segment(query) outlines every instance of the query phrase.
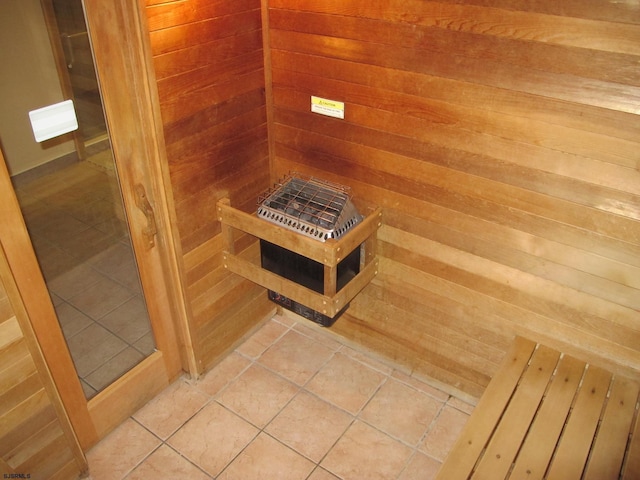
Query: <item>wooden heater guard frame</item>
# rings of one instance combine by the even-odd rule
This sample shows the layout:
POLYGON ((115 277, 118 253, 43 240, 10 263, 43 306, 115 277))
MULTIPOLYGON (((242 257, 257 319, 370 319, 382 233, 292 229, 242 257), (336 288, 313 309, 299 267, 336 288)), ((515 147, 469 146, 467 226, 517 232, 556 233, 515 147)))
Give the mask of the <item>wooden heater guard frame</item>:
POLYGON ((324 243, 260 218, 254 214, 249 214, 231 207, 228 197, 218 201, 217 205, 218 219, 221 223, 224 246, 223 256, 225 268, 268 289, 276 292, 332 318, 359 293, 378 273, 378 260, 376 256, 376 232, 382 224, 382 209, 378 207, 339 239, 328 239, 324 243), (236 255, 234 243, 234 228, 304 256, 324 265, 324 294, 318 293, 256 265, 250 261, 236 255), (363 248, 360 272, 341 290, 337 292, 337 265, 347 255, 358 247, 363 248))

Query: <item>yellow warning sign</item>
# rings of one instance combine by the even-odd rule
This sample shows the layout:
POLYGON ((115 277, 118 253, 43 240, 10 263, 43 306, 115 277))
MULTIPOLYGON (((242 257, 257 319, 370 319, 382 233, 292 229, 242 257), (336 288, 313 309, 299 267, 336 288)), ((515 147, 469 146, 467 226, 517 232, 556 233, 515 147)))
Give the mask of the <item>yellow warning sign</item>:
POLYGON ((345 106, 343 102, 336 101, 313 96, 311 98, 311 111, 320 114, 328 116, 337 118, 344 119, 345 106))

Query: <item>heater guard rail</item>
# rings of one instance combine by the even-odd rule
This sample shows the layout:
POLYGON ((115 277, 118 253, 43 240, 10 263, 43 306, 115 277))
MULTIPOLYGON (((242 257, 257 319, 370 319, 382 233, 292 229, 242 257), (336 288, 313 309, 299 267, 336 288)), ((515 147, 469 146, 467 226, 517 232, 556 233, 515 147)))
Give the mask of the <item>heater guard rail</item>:
POLYGON ((275 291, 326 315, 333 317, 359 293, 378 273, 378 261, 375 255, 376 247, 376 233, 382 222, 382 209, 378 207, 339 239, 329 239, 325 242, 320 242, 232 207, 228 198, 218 200, 217 207, 218 219, 221 223, 224 246, 223 258, 225 268, 270 290, 275 291), (280 246, 323 264, 325 271, 324 294, 320 294, 258 266, 236 254, 234 243, 234 230, 238 230, 280 246), (360 272, 343 288, 338 293, 336 287, 337 265, 344 257, 361 245, 364 250, 362 255, 360 272))

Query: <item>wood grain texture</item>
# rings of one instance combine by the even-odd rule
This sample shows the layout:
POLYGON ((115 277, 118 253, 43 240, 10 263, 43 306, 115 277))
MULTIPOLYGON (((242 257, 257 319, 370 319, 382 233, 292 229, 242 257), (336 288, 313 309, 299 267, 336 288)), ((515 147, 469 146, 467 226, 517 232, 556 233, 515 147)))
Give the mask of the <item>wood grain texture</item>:
POLYGON ((618 479, 624 470, 631 477, 639 475, 633 464, 634 425, 640 388, 637 383, 593 364, 586 363, 556 350, 517 336, 502 364, 490 383, 438 473, 437 478, 445 480, 466 479, 482 480, 531 478, 536 479, 566 479, 571 478, 618 479))
POLYGON ((513 335, 529 336, 587 361, 597 357, 607 368, 640 379, 640 7, 631 3, 475 0, 349 2, 298 0, 262 0, 269 14, 268 54, 273 94, 273 121, 268 128, 274 147, 272 170, 276 176, 294 170, 350 185, 361 205, 382 205, 386 224, 379 232, 380 275, 353 303, 346 315, 331 328, 439 380, 476 396, 482 392, 513 335), (310 95, 345 102, 345 120, 324 117, 310 112, 310 95))
POLYGON ((33 355, 41 353, 29 351, 36 341, 28 342, 24 332, 7 295, 7 290, 3 282, 9 280, 4 253, 0 248, 2 266, 0 270, 0 302, 4 305, 0 317, 0 467, 3 474, 28 474, 33 478, 53 478, 57 472, 64 470, 66 474, 65 478, 78 478, 88 467, 76 440, 70 432, 68 425, 68 418, 59 418, 53 402, 59 402, 59 397, 52 398, 47 391, 43 377, 49 375, 48 370, 39 370, 33 355), (62 422, 66 422, 67 432, 63 426, 62 422))
POLYGON ((200 373, 213 364, 234 344, 254 327, 272 308, 263 289, 242 280, 222 268, 222 253, 221 231, 215 208, 218 199, 229 197, 235 208, 247 211, 254 210, 257 197, 270 182, 261 4, 259 0, 188 0, 170 3, 148 0, 146 13, 160 105, 168 165, 183 266, 187 311, 193 334, 194 351, 200 373))

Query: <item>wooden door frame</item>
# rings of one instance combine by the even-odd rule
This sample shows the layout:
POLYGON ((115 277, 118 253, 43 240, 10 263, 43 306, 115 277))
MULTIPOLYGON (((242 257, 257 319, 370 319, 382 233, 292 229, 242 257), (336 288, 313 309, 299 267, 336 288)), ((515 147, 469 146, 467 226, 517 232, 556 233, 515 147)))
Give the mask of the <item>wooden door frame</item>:
MULTIPOLYGON (((183 370, 194 376, 198 374, 187 317, 180 261, 181 255, 176 227, 155 78, 150 51, 143 1, 117 0, 83 0, 104 108, 131 233, 131 238, 153 327, 157 350, 130 371, 87 402, 82 389, 35 256, 17 201, 12 209, 10 226, 3 224, 0 236, 11 269, 35 333, 69 418, 83 450, 87 450, 177 377, 183 370), (153 247, 149 247, 147 231, 150 211, 154 214, 157 229, 153 247), (144 190, 148 208, 142 209, 136 205, 137 191, 144 190)), ((0 196, 10 198, 16 195, 12 189, 0 196)))

